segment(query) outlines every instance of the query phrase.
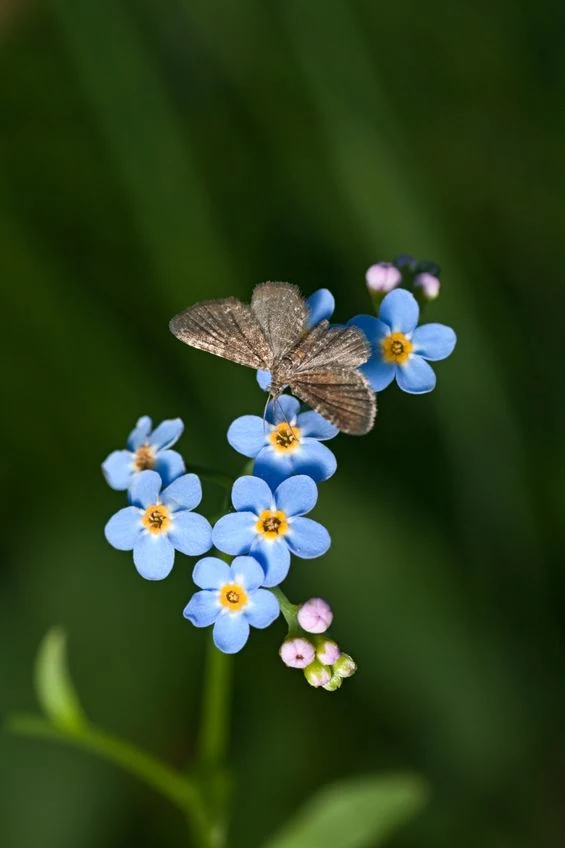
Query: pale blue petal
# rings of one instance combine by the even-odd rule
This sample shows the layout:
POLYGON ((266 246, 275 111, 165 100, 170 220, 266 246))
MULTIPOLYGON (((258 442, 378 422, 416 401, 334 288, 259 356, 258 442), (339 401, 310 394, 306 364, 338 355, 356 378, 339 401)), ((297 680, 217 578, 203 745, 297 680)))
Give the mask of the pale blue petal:
POLYGON ((324 320, 329 320, 333 314, 335 307, 335 299, 332 293, 327 289, 323 288, 316 291, 305 300, 308 308, 308 327, 312 328, 324 320))
POLYGON ((311 478, 305 475, 298 475, 290 478, 282 482, 275 491, 276 508, 286 513, 287 516, 293 516, 302 515, 308 512, 315 506, 318 495, 317 487, 311 478))
POLYGON ((192 576, 194 583, 202 589, 217 590, 224 584, 232 581, 232 572, 230 566, 224 561, 216 557, 205 557, 197 562, 194 568, 192 576))
POLYGON ((300 402, 295 398, 287 394, 283 394, 277 399, 270 402, 267 409, 267 420, 274 424, 279 424, 285 422, 293 425, 300 408, 300 402))
POLYGON ((248 475, 239 478, 236 480, 232 489, 232 502, 235 509, 239 511, 251 511, 258 515, 263 510, 271 509, 274 501, 272 492, 266 482, 255 476, 248 475))
POLYGON ((289 571, 291 558, 289 549, 284 536, 274 540, 266 539, 258 534, 256 534, 255 540, 250 552, 259 562, 265 573, 265 577, 263 583, 264 587, 274 587, 281 583, 286 577, 289 571))
POLYGON ((147 438, 151 430, 152 424, 152 419, 148 416, 143 416, 137 420, 136 427, 131 432, 128 437, 127 444, 128 449, 133 452, 136 451, 139 446, 147 442, 147 438))
POLYGON ((129 488, 129 499, 131 504, 144 508, 157 503, 162 484, 161 478, 159 474, 152 470, 145 470, 134 475, 129 488))
POLYGON ((227 437, 228 442, 236 451, 244 456, 251 458, 255 458, 267 441, 271 428, 261 417, 253 415, 244 415, 233 421, 228 430, 227 437))
POLYGON ((219 519, 212 530, 212 540, 215 547, 225 553, 235 555, 248 553, 256 538, 257 534, 255 528, 257 517, 253 512, 240 512, 226 515, 219 519))
POLYGON ((126 490, 130 484, 134 470, 134 456, 130 451, 124 450, 116 450, 109 455, 102 464, 102 470, 105 478, 110 487, 116 490, 126 490))
POLYGON ((185 473, 185 464, 183 458, 177 451, 171 450, 165 450, 157 453, 154 469, 161 477, 164 485, 166 486, 185 473))
POLYGON ((388 325, 392 332, 401 332, 405 334, 412 333, 418 323, 419 315, 419 307, 417 301, 411 293, 404 289, 395 289, 384 297, 379 312, 379 319, 388 325))
POLYGON ((378 349, 378 344, 382 338, 390 333, 390 328, 385 323, 374 316, 366 314, 361 314, 353 318, 348 321, 348 326, 353 326, 359 328, 365 335, 374 350, 378 349))
POLYGON ((212 591, 200 591, 194 594, 183 611, 183 616, 197 627, 207 627, 216 621, 221 611, 221 606, 218 599, 217 593, 212 591))
POLYGON ((371 387, 374 392, 379 392, 386 388, 393 381, 396 371, 396 367, 394 363, 388 363, 382 360, 380 353, 371 357, 369 361, 359 369, 367 379, 371 387))
POLYGON ((119 550, 132 550, 136 540, 143 528, 141 521, 142 511, 136 507, 130 506, 120 510, 110 518, 105 527, 104 533, 107 540, 113 547, 119 550))
POLYGON ((456 335, 452 328, 445 325, 435 323, 431 323, 419 327, 415 329, 412 339, 414 346, 414 353, 419 355, 427 360, 438 361, 448 357, 452 352, 456 343, 456 335))
POLYGON ((293 474, 298 475, 305 475, 316 482, 321 482, 329 479, 335 472, 337 468, 337 461, 335 456, 331 450, 326 446, 314 439, 305 439, 301 444, 299 449, 291 454, 291 464, 293 468, 293 474))
POLYGON ((289 530, 285 537, 292 553, 301 558, 306 559, 315 558, 322 555, 327 552, 331 545, 331 539, 327 529, 317 522, 307 518, 300 517, 293 520, 290 525, 289 530))
POLYGON ((213 629, 213 639, 217 648, 223 652, 229 654, 237 653, 247 642, 249 635, 249 625, 246 619, 242 613, 224 613, 218 617, 213 629))
POLYGON ((173 546, 165 534, 152 534, 144 531, 137 539, 133 551, 133 557, 135 566, 139 574, 147 580, 161 580, 167 577, 173 568, 175 552, 173 546))
POLYGON ((161 496, 162 502, 168 505, 173 512, 180 509, 186 509, 191 510, 198 506, 202 499, 202 487, 199 477, 193 473, 189 473, 175 480, 163 491, 161 496))
POLYGON ((397 366, 396 378, 399 386, 403 391, 413 394, 419 394, 429 392, 434 389, 436 382, 436 376, 431 366, 420 356, 416 355, 412 355, 405 365, 397 366))
POLYGON ((292 457, 296 456, 297 452, 291 453, 284 453, 275 451, 271 446, 264 448, 256 458, 253 469, 254 475, 259 477, 264 480, 273 490, 284 480, 296 473, 292 457))
POLYGON ((199 556, 208 551, 212 546, 212 529, 209 521, 201 515, 187 510, 183 510, 173 513, 172 527, 168 532, 168 536, 174 547, 182 553, 189 556, 199 556))
POLYGON ((151 434, 149 438, 149 443, 157 449, 165 449, 173 445, 179 439, 183 432, 184 428, 183 421, 179 418, 164 420, 151 434))
POLYGON ((256 371, 256 378, 259 385, 262 390, 268 391, 272 381, 271 371, 261 370, 256 371))
POLYGON ((264 572, 260 564, 254 557, 246 556, 240 556, 233 559, 231 566, 231 579, 235 582, 240 584, 248 592, 253 592, 259 588, 263 583, 264 579, 264 572))
POLYGON ((324 441, 334 438, 339 432, 339 428, 328 421, 315 411, 310 410, 298 415, 296 424, 300 429, 301 433, 301 437, 311 437, 315 439, 324 441))
POLYGON ((260 589, 253 593, 244 611, 245 616, 251 626, 262 629, 267 627, 280 615, 280 607, 278 602, 272 593, 266 589, 260 589))

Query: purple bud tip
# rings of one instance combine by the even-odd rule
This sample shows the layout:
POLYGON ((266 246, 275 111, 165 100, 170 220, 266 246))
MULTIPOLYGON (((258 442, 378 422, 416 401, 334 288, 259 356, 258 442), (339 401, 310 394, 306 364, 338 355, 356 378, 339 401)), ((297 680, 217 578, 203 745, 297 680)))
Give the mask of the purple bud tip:
POLYGON ((401 282, 402 278, 401 272, 392 263, 386 262, 381 262, 370 266, 366 273, 366 280, 368 288, 372 291, 383 293, 389 292, 401 282))
POLYGON ((414 280, 414 288, 421 291, 422 294, 426 300, 433 300, 439 295, 440 285, 440 280, 435 276, 427 272, 424 272, 417 275, 414 280))
POLYGON ((314 661, 315 655, 315 650, 313 645, 307 640, 303 638, 295 638, 284 641, 279 651, 279 654, 284 664, 289 667, 303 669, 310 665, 314 661))
POLYGON ((298 621, 300 625, 306 632, 318 634, 323 633, 330 627, 333 619, 333 613, 328 603, 324 600, 320 598, 312 598, 304 603, 300 608, 297 615, 298 621))
POLYGON ((317 659, 323 664, 327 666, 331 666, 335 664, 342 654, 339 647, 333 640, 326 640, 319 645, 317 652, 317 659))

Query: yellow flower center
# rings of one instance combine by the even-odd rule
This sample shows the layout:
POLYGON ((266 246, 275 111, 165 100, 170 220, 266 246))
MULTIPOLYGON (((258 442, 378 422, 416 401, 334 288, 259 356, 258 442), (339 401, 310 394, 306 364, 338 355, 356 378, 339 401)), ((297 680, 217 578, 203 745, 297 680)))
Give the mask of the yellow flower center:
POLYGON ((277 452, 285 453, 294 451, 299 447, 300 441, 300 429, 296 427, 292 427, 288 423, 284 422, 275 427, 269 436, 271 443, 277 452))
POLYGON ((236 612, 242 609, 248 603, 248 596, 244 589, 239 584, 225 584, 220 590, 219 598, 221 605, 231 612, 236 612))
POLYGON ((264 510, 260 515, 256 525, 257 532, 269 539, 273 539, 285 534, 288 530, 288 523, 285 512, 280 511, 268 510, 264 510))
POLYGON ((402 332, 395 332, 381 340, 381 347, 384 360, 388 363, 395 364, 403 364, 408 360, 409 356, 413 349, 413 344, 402 332))
POLYGON ((149 444, 145 443, 138 448, 135 453, 134 466, 136 471, 141 471, 155 468, 156 460, 154 449, 149 444))
POLYGON ((169 526, 171 520, 169 511, 167 507, 161 504, 154 504, 147 507, 142 519, 142 523, 149 532, 155 535, 166 531, 169 526))

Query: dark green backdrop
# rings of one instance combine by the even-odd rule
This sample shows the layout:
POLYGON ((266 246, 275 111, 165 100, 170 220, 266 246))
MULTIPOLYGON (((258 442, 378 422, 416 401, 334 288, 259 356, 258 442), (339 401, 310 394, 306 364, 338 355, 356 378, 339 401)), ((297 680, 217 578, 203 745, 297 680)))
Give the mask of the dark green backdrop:
MULTIPOLYGON (((188 463, 212 464, 237 474, 241 459, 226 445, 225 430, 236 415, 263 410, 252 372, 183 347, 167 332, 168 317, 198 299, 234 294, 247 299, 254 284, 265 279, 291 280, 306 293, 327 285, 337 297, 336 321, 369 309, 363 271, 372 263, 404 251, 442 264, 443 293, 427 317, 453 325, 460 336, 456 354, 439 368, 434 395, 410 398, 392 387, 381 395, 379 421, 369 437, 337 439, 338 474, 322 488, 316 516, 330 528, 335 544, 323 560, 296 563, 286 586, 293 600, 323 593, 336 609, 335 634, 360 662, 360 674, 336 695, 311 690, 276 658, 283 625, 255 635, 236 663, 233 753, 237 779, 234 848, 253 848, 322 783, 351 773, 403 768, 420 771, 433 787, 430 806, 393 841, 398 848, 558 848, 565 838, 562 798, 565 775, 563 656, 563 407, 561 373, 565 95, 564 20, 553 0, 428 1, 266 0, 3 0, 0 13, 0 262, 3 297, 3 517, 0 616, 0 709, 34 709, 30 667, 39 639, 53 622, 69 629, 73 673, 90 716, 179 764, 193 749, 204 637, 179 616, 191 591, 190 562, 181 559, 169 580, 155 585, 139 579, 128 556, 106 546, 101 528, 123 499, 105 487, 98 465, 142 414, 186 419, 182 448, 188 463)), ((5 848, 81 848, 182 845, 185 838, 181 817, 147 790, 109 767, 73 751, 0 736, 0 835, 5 848)))

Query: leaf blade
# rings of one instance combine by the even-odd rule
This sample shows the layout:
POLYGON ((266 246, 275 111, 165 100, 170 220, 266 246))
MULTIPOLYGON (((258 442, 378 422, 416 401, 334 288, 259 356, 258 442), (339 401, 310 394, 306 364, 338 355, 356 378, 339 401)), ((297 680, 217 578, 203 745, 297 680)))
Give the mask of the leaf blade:
POLYGON ((87 721, 69 673, 67 659, 66 634, 61 628, 55 627, 48 631, 40 646, 35 664, 34 675, 34 685, 39 702, 44 712, 56 727, 71 732, 77 732, 86 726, 87 721))

